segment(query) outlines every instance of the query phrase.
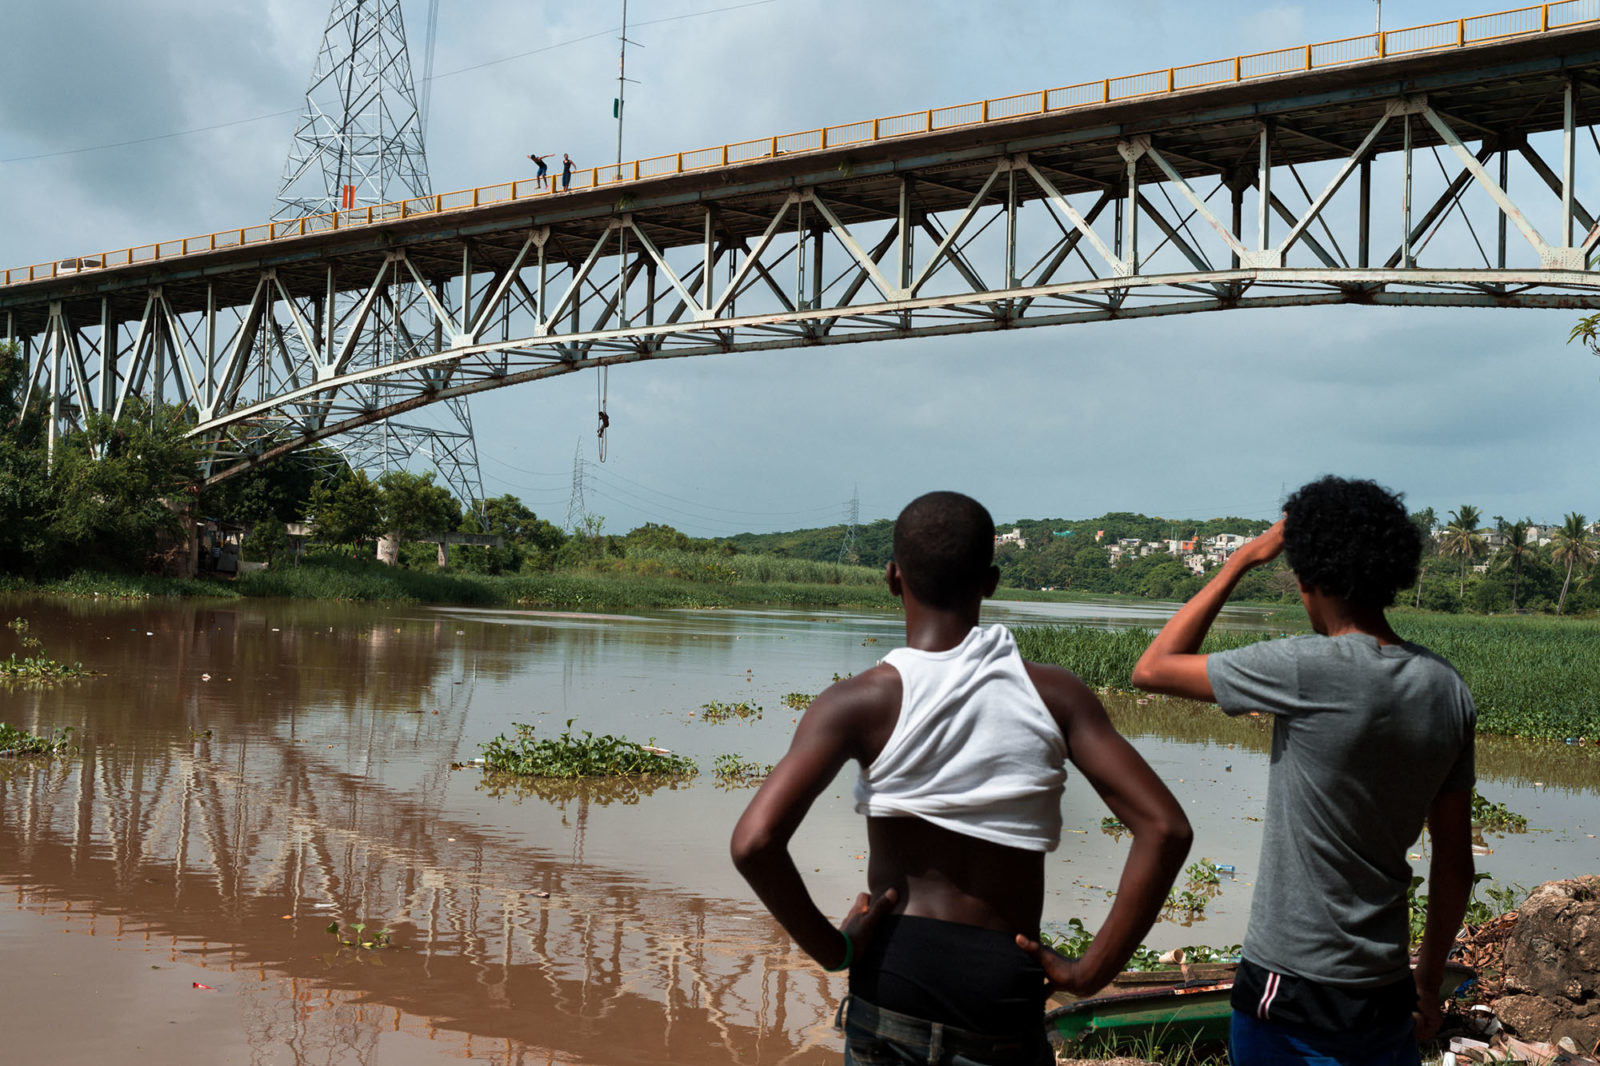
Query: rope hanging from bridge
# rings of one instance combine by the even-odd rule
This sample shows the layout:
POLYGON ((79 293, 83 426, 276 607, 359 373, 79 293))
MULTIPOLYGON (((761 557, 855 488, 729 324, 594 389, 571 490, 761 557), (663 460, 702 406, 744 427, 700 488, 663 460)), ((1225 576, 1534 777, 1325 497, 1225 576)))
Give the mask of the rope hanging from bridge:
POLYGON ((599 369, 597 378, 598 412, 598 427, 597 432, 599 461, 603 463, 606 459, 607 449, 606 432, 611 422, 607 410, 608 378, 609 367, 603 366, 599 369))

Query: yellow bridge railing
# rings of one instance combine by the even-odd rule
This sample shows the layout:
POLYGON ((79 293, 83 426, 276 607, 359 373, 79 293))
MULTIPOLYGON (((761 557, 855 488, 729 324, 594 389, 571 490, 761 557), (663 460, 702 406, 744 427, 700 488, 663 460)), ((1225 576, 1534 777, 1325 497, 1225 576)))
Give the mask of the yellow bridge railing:
POLYGON ((1084 106, 1114 102, 1417 53, 1442 51, 1548 32, 1600 20, 1600 0, 1563 0, 1556 2, 1129 75, 1044 90, 767 137, 574 171, 568 189, 553 172, 544 186, 531 178, 240 228, 0 271, 0 284, 9 285, 295 237, 495 203, 535 198, 815 151, 1050 113, 1084 106))

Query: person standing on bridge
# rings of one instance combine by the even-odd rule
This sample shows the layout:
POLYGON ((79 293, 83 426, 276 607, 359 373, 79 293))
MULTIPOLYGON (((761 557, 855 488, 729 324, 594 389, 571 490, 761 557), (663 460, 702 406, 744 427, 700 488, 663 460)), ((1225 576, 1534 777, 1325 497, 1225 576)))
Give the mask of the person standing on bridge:
POLYGON ((548 183, 547 178, 548 166, 545 160, 551 157, 554 153, 550 153, 543 156, 529 154, 528 158, 536 164, 537 170, 535 179, 536 187, 545 187, 548 183))
POLYGON ((1052 1064, 1043 1028, 1043 1004, 1052 988, 1090 994, 1117 974, 1153 923, 1187 852, 1192 831, 1176 800, 1132 746, 1115 730, 1093 692, 1066 669, 1025 662, 1004 625, 979 626, 980 602, 995 591, 994 521, 977 501, 955 492, 934 492, 915 499, 898 517, 885 579, 904 605, 907 646, 891 652, 876 667, 828 687, 805 711, 788 752, 768 776, 735 827, 730 850, 736 867, 799 946, 828 971, 849 970, 850 994, 844 1006, 847 1063, 950 1062, 981 1064, 1052 1064), (1067 959, 1039 943, 1046 853, 1058 846, 1062 820, 1060 804, 1069 759, 1134 835, 1111 913, 1081 959, 1067 959), (849 759, 860 764, 855 810, 867 816, 868 883, 838 928, 815 905, 788 851, 789 841, 814 801, 849 759))
POLYGON ((563 158, 561 181, 562 183, 562 190, 566 191, 569 187, 575 164, 568 154, 564 153, 563 158))
POLYGON ((1232 554, 1215 577, 1164 626, 1138 661, 1131 680, 1146 690, 1216 703, 1230 715, 1258 710, 1274 717, 1260 868, 1233 994, 1230 1061, 1235 1066, 1297 1062, 1417 1066, 1420 1041, 1438 1032, 1444 962, 1461 923, 1473 881, 1470 814, 1474 771, 1475 706, 1465 684, 1446 660, 1398 636, 1384 615, 1398 591, 1416 581, 1423 537, 1398 498, 1373 482, 1327 477, 1303 486, 1286 501, 1283 520, 1232 554), (1281 550, 1293 569, 1314 634, 1256 643, 1218 654, 1198 654, 1201 641, 1243 574, 1276 558, 1281 550), (1410 849, 1427 821, 1431 847, 1427 923, 1414 973, 1408 964, 1410 849))

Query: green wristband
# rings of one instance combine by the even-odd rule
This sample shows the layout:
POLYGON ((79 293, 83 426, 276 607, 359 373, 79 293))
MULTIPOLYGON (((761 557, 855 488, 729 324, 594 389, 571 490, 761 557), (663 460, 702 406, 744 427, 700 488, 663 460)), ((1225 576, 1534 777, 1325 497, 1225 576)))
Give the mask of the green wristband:
POLYGON ((850 967, 853 960, 854 948, 853 941, 849 934, 841 930, 841 935, 844 940, 846 947, 844 958, 838 966, 832 967, 824 967, 826 972, 838 972, 846 970, 850 967))

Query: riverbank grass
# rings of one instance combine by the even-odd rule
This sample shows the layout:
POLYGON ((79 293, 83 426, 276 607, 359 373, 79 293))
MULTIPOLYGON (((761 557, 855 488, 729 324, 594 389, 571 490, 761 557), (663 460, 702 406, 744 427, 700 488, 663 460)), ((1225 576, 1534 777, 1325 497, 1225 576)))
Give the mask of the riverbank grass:
MULTIPOLYGON (((1478 732, 1534 739, 1593 743, 1600 739, 1600 637, 1600 621, 1541 617, 1444 615, 1396 609, 1390 619, 1400 636, 1426 647, 1451 662, 1469 686, 1478 709, 1478 732)), ((1131 671, 1154 635, 1146 629, 1104 630, 1078 625, 1021 628, 1016 637, 1024 658, 1061 665, 1078 674, 1091 688, 1132 692, 1131 671)), ((1209 654, 1271 637, 1268 633, 1212 632, 1200 650, 1209 654)))
POLYGON ((322 553, 300 563, 241 574, 235 579, 184 579, 85 572, 35 587, 13 583, 11 588, 73 597, 136 600, 171 597, 222 598, 275 598, 608 612, 636 609, 695 609, 752 606, 889 609, 898 606, 876 571, 772 558, 736 556, 697 568, 679 560, 670 565, 654 558, 625 561, 632 565, 598 565, 500 575, 389 566, 370 559, 322 553))

